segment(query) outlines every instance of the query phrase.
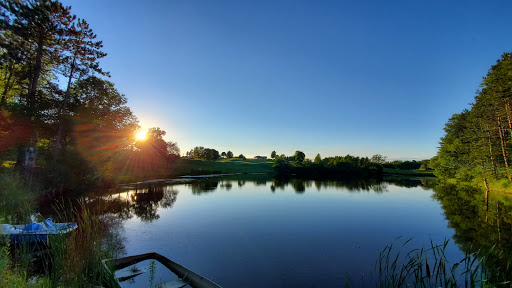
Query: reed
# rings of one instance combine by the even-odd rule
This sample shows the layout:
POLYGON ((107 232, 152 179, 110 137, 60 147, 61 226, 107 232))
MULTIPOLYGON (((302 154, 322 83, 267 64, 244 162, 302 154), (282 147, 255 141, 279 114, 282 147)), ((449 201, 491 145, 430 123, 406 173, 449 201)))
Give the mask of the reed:
POLYGON ((28 217, 37 196, 37 188, 30 186, 18 175, 13 172, 11 173, 6 173, 0 174, 0 222, 5 223, 18 220, 19 221, 23 218, 28 217))
MULTIPOLYGON (((107 220, 101 217, 101 213, 89 209, 86 205, 86 201, 80 201, 78 205, 73 209, 73 221, 78 223, 78 228, 68 237, 65 235, 60 235, 56 237, 52 237, 50 243, 51 248, 47 258, 49 277, 55 287, 59 286, 64 287, 89 287, 100 286, 110 276, 102 269, 101 260, 114 257, 114 251, 110 242, 106 241, 109 231, 109 224, 107 220)), ((63 219, 69 219, 69 215, 64 214, 57 217, 63 219)), ((67 211, 60 206, 55 210, 67 211)))
POLYGON ((0 246, 0 287, 98 287, 111 280, 111 275, 106 273, 101 264, 101 260, 114 257, 115 250, 108 237, 110 232, 109 220, 101 216, 99 209, 89 209, 84 201, 80 201, 77 205, 61 204, 53 206, 57 212, 56 218, 57 222, 67 222, 72 221, 77 222, 78 228, 70 234, 52 235, 47 243, 41 244, 28 243, 11 247, 8 240, 0 246))
POLYGON ((464 258, 458 261, 450 261, 446 255, 446 250, 450 240, 446 240, 441 244, 435 244, 430 240, 430 247, 426 248, 418 248, 410 250, 405 246, 413 239, 409 239, 401 245, 391 244, 387 246, 380 252, 376 265, 376 269, 378 278, 376 287, 510 287, 509 274, 510 272, 509 265, 500 270, 499 266, 493 265, 501 260, 501 254, 494 248, 489 251, 482 251, 468 252, 464 258))

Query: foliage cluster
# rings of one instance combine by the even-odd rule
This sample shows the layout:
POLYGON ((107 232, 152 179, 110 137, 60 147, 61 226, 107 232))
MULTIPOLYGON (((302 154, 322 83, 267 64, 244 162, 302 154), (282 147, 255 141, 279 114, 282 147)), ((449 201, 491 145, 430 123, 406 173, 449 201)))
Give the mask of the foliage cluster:
MULTIPOLYGON (((197 146, 192 149, 186 153, 186 157, 187 156, 194 159, 200 160, 215 161, 221 158, 225 158, 230 159, 234 157, 234 155, 231 151, 219 153, 216 149, 208 148, 206 148, 202 146, 197 146)), ((236 158, 244 160, 247 158, 242 154, 241 154, 236 158)))
POLYGON ((431 161, 431 165, 435 168, 437 176, 444 178, 455 178, 465 181, 483 181, 487 186, 487 179, 512 179, 510 168, 510 155, 512 151, 512 113, 511 109, 512 97, 512 53, 504 53, 497 63, 491 67, 481 85, 481 90, 477 91, 474 102, 469 110, 464 110, 460 113, 453 115, 446 124, 444 129, 445 134, 441 139, 438 154, 431 161))
MULTIPOLYGON (((212 161, 219 159, 221 155, 217 150, 210 148, 206 148, 202 146, 198 146, 188 151, 186 155, 195 159, 205 160, 212 161)), ((228 153, 229 154, 227 154, 223 152, 224 154, 222 155, 230 155, 231 157, 227 157, 232 159, 232 154, 230 150, 228 153)))
POLYGON ((398 160, 384 163, 383 166, 386 168, 404 170, 427 170, 431 169, 430 165, 430 161, 429 159, 425 159, 425 160, 418 161, 414 160, 408 161, 410 160, 404 161, 398 160))
POLYGON ((305 159, 305 154, 301 151, 297 151, 293 157, 282 155, 275 158, 273 166, 277 173, 281 175, 291 175, 293 174, 299 177, 314 178, 336 178, 359 177, 378 177, 382 176, 382 171, 383 167, 381 163, 377 163, 366 157, 360 157, 348 155, 344 156, 327 157, 323 159, 318 154, 313 163, 310 159, 305 159))
POLYGON ((71 9, 56 0, 30 0, 24 1, 9 0, 0 2, 0 155, 4 160, 15 161, 18 171, 26 177, 38 177, 45 191, 71 191, 76 195, 98 183, 108 183, 115 180, 119 173, 135 174, 163 162, 168 164, 177 159, 180 152, 176 143, 163 140, 165 132, 159 128, 150 129, 146 140, 136 140, 135 133, 139 128, 137 119, 128 106, 126 96, 119 92, 113 83, 107 80, 110 75, 100 67, 100 61, 107 55, 102 50, 102 43, 85 20, 72 14, 71 9), (126 163, 134 164, 127 168, 126 163))
MULTIPOLYGON (((72 14, 71 9, 57 0, 7 0, 0 3, 0 164, 16 162, 15 169, 0 167, 0 219, 2 223, 22 224, 33 220, 36 200, 51 199, 48 203, 65 193, 69 196, 79 196, 101 184, 107 184, 118 180, 118 175, 131 175, 177 161, 180 152, 176 142, 166 142, 163 138, 166 132, 158 128, 149 129, 145 140, 137 140, 134 133, 139 130, 138 120, 127 105, 127 98, 108 80, 109 74, 100 67, 100 60, 107 55, 102 50, 102 42, 98 40, 86 21, 72 14)), ((47 268, 48 287, 62 287, 99 286, 101 279, 99 260, 110 257, 111 253, 103 248, 103 242, 109 230, 104 218, 80 208, 56 220, 77 221, 79 229, 68 238, 54 239, 50 254, 45 254, 42 262, 34 266, 47 268)), ((13 261, 7 261, 6 249, 1 249, 2 281, 9 278, 9 285, 26 287, 31 269, 15 261, 27 262, 32 256, 12 257, 13 261)), ((67 207, 61 210, 73 211, 67 207)))

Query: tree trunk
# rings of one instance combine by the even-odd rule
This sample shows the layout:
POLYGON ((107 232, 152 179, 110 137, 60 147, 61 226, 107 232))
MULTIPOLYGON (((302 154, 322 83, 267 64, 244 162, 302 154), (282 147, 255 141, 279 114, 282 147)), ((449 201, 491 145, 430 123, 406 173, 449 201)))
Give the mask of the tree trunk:
POLYGON ((498 235, 498 239, 501 243, 501 233, 500 216, 500 205, 498 200, 497 205, 497 223, 498 235))
MULTIPOLYGON (((71 84, 75 70, 76 55, 75 55, 71 66, 70 73, 68 79, 67 87, 64 95, 63 104, 61 108, 60 115, 61 116, 65 114, 69 100, 70 96, 70 92, 71 84)), ((63 122, 62 124, 63 119, 60 119, 59 124, 58 130, 55 142, 54 149, 54 160, 56 160, 58 156, 59 150, 60 152, 62 137, 64 128, 63 127, 63 122)))
POLYGON ((507 174, 508 172, 509 166, 507 153, 506 150, 506 145, 505 136, 503 132, 501 116, 499 116, 497 117, 499 133, 501 141, 501 145, 503 157, 505 164, 506 170, 507 168, 507 174))
POLYGON ((493 148, 492 144, 491 133, 489 129, 488 130, 488 135, 489 149, 491 162, 493 169, 493 173, 496 174, 497 167, 495 161, 494 162, 493 148))
POLYGON ((489 186, 488 188, 487 178, 485 178, 483 179, 485 188, 486 189, 485 194, 485 211, 488 211, 489 192, 489 186))
POLYGON ((507 116, 508 123, 509 129, 509 131, 512 138, 512 119, 510 113, 510 108, 511 110, 510 103, 508 102, 505 103, 505 108, 507 116))
POLYGON ((28 98, 29 114, 31 117, 31 124, 32 134, 29 147, 33 149, 31 150, 32 156, 28 156, 31 160, 30 165, 27 167, 24 166, 24 172, 30 175, 32 173, 33 167, 31 164, 35 164, 37 143, 38 143, 38 134, 35 123, 36 107, 36 100, 37 90, 42 69, 42 63, 44 51, 44 38, 41 37, 38 42, 38 46, 36 52, 35 62, 33 67, 28 94, 28 98))
POLYGON ((28 94, 28 103, 30 110, 31 116, 35 116, 35 108, 37 89, 40 76, 42 69, 42 61, 44 49, 44 39, 39 39, 38 46, 36 54, 35 63, 33 69, 32 77, 30 83, 28 94))

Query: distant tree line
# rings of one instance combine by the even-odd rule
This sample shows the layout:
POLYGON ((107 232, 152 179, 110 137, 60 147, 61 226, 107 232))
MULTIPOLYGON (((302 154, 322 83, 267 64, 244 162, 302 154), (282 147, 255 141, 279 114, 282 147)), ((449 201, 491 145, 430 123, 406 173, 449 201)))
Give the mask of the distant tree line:
POLYGON ((428 159, 424 160, 418 161, 414 160, 408 161, 395 160, 397 161, 387 162, 382 165, 386 168, 394 169, 407 170, 427 170, 432 169, 430 166, 430 161, 431 160, 428 159))
POLYGON ((186 153, 187 156, 197 159, 213 161, 219 159, 221 155, 220 154, 217 150, 209 148, 206 148, 202 146, 197 146, 186 153))
MULTIPOLYGON (((196 159, 201 160, 215 161, 221 158, 227 158, 229 159, 234 158, 233 152, 229 151, 220 153, 215 149, 210 148, 206 148, 202 146, 197 146, 186 153, 186 156, 196 159)), ((242 154, 241 154, 236 158, 245 160, 247 158, 242 154)))
POLYGON ((431 160, 431 164, 435 169, 436 176, 444 178, 455 178, 467 181, 477 180, 482 181, 487 185, 487 179, 512 179, 510 154, 511 156, 512 150, 512 53, 504 53, 497 63, 491 67, 481 84, 481 89, 477 91, 474 102, 470 108, 452 116, 446 124, 444 129, 445 133, 440 142, 440 147, 436 156, 431 160))
POLYGON ((275 157, 273 167, 279 175, 286 176, 293 175, 299 177, 314 179, 331 178, 366 177, 382 177, 383 164, 372 161, 369 157, 360 157, 348 155, 344 156, 327 157, 322 159, 318 153, 314 161, 305 158, 305 154, 301 151, 296 151, 294 156, 289 156, 281 155, 275 157))

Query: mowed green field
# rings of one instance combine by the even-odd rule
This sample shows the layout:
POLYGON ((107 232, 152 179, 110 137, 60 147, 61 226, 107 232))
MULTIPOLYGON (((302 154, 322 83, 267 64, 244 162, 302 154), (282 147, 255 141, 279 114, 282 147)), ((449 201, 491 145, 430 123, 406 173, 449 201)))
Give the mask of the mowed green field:
POLYGON ((237 173, 274 173, 274 169, 272 167, 273 161, 249 159, 245 160, 232 158, 230 159, 220 159, 216 161, 212 161, 189 159, 180 159, 175 165, 173 174, 179 176, 194 174, 198 175, 203 174, 211 174, 222 173, 226 174, 237 173))

